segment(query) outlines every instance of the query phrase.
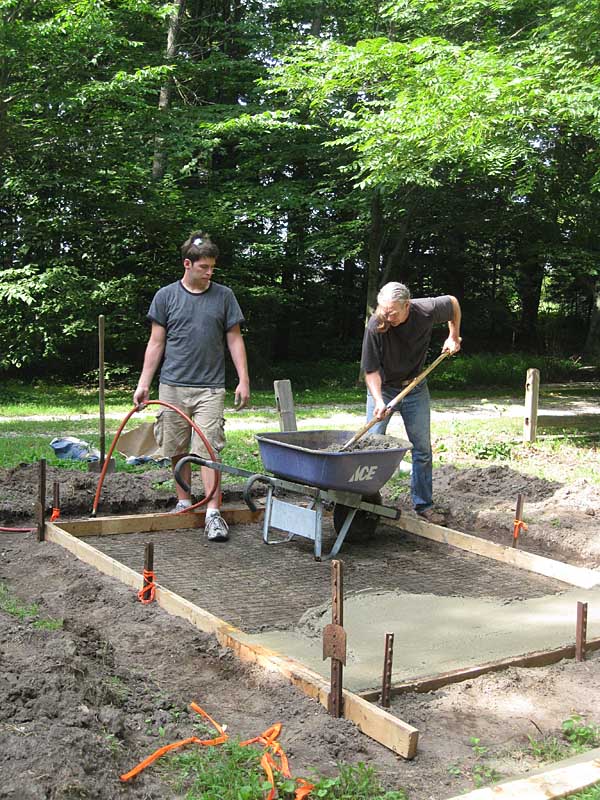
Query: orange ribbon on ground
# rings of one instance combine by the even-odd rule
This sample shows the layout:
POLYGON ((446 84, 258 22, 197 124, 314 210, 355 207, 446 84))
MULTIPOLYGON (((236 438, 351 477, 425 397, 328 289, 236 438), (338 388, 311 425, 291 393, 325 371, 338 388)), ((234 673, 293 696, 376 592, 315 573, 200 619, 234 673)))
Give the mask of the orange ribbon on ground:
MULTIPOLYGON (((247 746, 256 743, 262 744, 265 749, 260 762, 271 788, 265 800, 273 800, 276 796, 276 790, 274 772, 280 772, 285 778, 291 778, 288 759, 280 744, 277 740, 281 732, 282 723, 276 723, 258 736, 240 743, 240 746, 247 746)), ((213 739, 203 740, 196 737, 192 737, 161 747, 130 771, 120 776, 122 783, 130 780, 163 755, 170 751, 193 743, 202 746, 213 746, 221 744, 227 741, 229 737, 220 725, 216 722, 200 707, 192 701, 190 707, 209 721, 220 735, 213 739)), ((315 785, 299 777, 295 794, 295 800, 305 800, 310 794, 315 785)))
POLYGON ((154 601, 155 597, 155 591, 156 587, 155 580, 155 573, 152 571, 144 569, 143 572, 144 584, 142 588, 138 593, 138 599, 144 604, 148 604, 154 601))
POLYGON ((51 522, 55 522, 60 516, 60 508, 54 507, 53 507, 51 516, 50 520, 51 522))

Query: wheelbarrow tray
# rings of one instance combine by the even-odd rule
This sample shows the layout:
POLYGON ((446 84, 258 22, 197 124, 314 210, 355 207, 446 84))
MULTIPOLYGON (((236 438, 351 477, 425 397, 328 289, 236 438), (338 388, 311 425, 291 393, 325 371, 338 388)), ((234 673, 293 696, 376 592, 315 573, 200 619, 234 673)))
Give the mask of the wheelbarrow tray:
POLYGON ((265 470, 277 476, 303 484, 325 489, 356 493, 364 496, 375 495, 391 477, 411 446, 408 442, 402 442, 402 447, 383 449, 369 449, 339 452, 326 450, 332 445, 342 446, 353 436, 352 432, 337 430, 303 431, 266 433, 256 436, 261 457, 265 470))

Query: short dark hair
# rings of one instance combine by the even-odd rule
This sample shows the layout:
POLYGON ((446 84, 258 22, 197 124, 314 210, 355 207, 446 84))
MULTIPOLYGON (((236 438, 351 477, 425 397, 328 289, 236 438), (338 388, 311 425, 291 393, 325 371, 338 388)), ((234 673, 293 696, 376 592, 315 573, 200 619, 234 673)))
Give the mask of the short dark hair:
POLYGON ((219 255, 219 250, 216 244, 213 243, 209 235, 203 232, 198 231, 191 234, 181 247, 182 260, 188 259, 193 263, 202 258, 212 258, 217 259, 219 255))

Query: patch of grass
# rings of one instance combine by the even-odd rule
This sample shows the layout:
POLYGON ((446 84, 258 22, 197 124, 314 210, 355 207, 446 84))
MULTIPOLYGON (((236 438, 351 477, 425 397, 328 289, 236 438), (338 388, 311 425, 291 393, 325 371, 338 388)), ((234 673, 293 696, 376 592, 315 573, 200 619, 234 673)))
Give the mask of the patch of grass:
POLYGON ((600 800, 600 782, 582 791, 572 795, 568 795, 568 800, 600 800))
POLYGON ((489 756, 489 748, 481 743, 481 739, 477 737, 470 737, 469 741, 474 758, 473 762, 458 764, 451 764, 448 768, 448 773, 454 777, 463 778, 472 781, 473 785, 477 788, 490 784, 495 783, 503 777, 493 766, 486 761, 486 757, 489 756))
POLYGON ((62 629, 64 624, 64 619, 40 619, 33 622, 33 627, 39 630, 45 630, 52 631, 62 629))
POLYGON ((585 723, 582 717, 577 714, 573 714, 568 719, 563 721, 561 727, 561 737, 551 736, 536 738, 529 736, 529 752, 540 761, 550 763, 585 752, 600 745, 600 727, 590 723, 585 723))
POLYGON ((16 595, 14 595, 4 583, 0 583, 0 609, 23 622, 30 622, 37 630, 47 630, 51 631, 63 628, 63 619, 47 619, 39 618, 39 607, 37 603, 27 604, 23 603, 16 595))
POLYGON ((4 583, 0 583, 0 609, 22 621, 37 617, 39 612, 39 607, 36 603, 28 605, 22 603, 8 588, 4 583))
MULTIPOLYGON (((178 793, 185 794, 186 800, 205 800, 212 797, 221 800, 263 800, 265 793, 269 788, 260 765, 261 752, 250 747, 242 747, 236 742, 230 740, 221 746, 192 750, 174 755, 161 767, 163 774, 178 793)), ((338 777, 315 778, 307 777, 315 786, 310 796, 321 800, 403 800, 408 800, 404 791, 384 791, 372 767, 361 763, 356 765, 340 765, 338 777)), ((277 797, 281 800, 293 800, 296 782, 276 774, 277 797)))

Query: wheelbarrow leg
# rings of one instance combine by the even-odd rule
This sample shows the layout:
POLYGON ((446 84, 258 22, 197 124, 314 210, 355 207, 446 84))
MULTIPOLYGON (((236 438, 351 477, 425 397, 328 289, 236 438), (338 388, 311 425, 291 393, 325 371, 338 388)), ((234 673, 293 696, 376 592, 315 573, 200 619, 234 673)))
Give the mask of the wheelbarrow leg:
MULTIPOLYGON (((317 559, 319 560, 328 560, 336 556, 341 548, 358 509, 356 508, 348 508, 347 516, 333 545, 330 552, 322 558, 317 559)), ((315 550, 316 548, 316 539, 315 541, 315 550)))

